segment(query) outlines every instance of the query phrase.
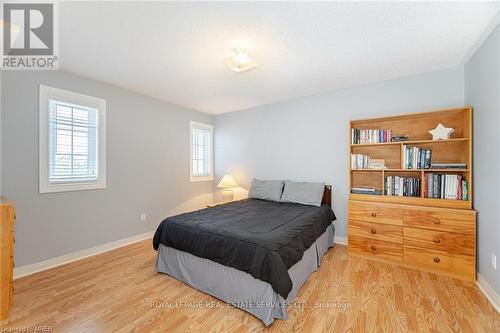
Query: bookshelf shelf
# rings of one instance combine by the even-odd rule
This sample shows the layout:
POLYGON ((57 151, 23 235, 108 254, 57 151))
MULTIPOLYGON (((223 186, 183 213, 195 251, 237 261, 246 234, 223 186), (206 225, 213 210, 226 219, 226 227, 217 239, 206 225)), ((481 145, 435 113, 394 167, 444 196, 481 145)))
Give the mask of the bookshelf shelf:
POLYGON ((368 201, 373 202, 387 203, 394 204, 415 205, 431 207, 441 207, 459 209, 469 209, 469 205, 468 201, 456 200, 440 199, 417 197, 405 197, 382 195, 349 194, 352 200, 368 201))
POLYGON ((466 142, 471 140, 468 138, 451 138, 453 139, 443 140, 418 140, 391 142, 380 143, 362 144, 351 144, 351 147, 364 147, 375 146, 396 145, 409 145, 430 144, 444 143, 455 142, 466 142))

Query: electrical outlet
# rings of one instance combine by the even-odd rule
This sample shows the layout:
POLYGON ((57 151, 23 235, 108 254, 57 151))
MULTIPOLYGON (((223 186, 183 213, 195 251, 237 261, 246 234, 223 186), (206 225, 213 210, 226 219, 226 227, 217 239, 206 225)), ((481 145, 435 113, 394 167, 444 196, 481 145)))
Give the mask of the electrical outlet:
POLYGON ((493 254, 491 256, 491 263, 494 269, 496 270, 497 268, 496 256, 497 255, 493 254))
POLYGON ((141 213, 140 218, 141 222, 145 222, 146 220, 146 213, 141 213))

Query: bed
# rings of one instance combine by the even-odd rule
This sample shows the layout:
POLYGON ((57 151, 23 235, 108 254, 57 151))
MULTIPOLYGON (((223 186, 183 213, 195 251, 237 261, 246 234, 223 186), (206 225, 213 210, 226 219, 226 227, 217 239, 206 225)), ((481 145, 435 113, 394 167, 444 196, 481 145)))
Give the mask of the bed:
POLYGON ((333 244, 335 215, 331 209, 331 186, 326 185, 324 192, 321 207, 255 199, 246 199, 167 218, 159 226, 153 238, 153 245, 157 252, 157 271, 171 276, 201 291, 248 312, 260 319, 267 327, 276 319, 287 319, 287 307, 296 297, 300 289, 312 272, 318 269, 323 256, 333 244))

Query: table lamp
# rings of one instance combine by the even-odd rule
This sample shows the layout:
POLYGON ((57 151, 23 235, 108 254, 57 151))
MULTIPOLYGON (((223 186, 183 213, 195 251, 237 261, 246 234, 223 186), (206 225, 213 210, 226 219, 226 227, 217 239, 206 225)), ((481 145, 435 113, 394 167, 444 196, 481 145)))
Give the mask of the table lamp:
POLYGON ((217 187, 222 189, 222 197, 224 202, 228 202, 233 200, 233 193, 232 188, 237 187, 239 186, 235 179, 230 175, 225 175, 219 183, 217 187))

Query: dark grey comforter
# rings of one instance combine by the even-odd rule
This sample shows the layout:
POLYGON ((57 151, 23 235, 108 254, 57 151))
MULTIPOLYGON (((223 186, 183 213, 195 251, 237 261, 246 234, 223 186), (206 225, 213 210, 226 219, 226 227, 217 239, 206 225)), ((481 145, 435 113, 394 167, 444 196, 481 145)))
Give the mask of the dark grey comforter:
POLYGON ((153 245, 156 251, 160 243, 164 245, 244 271, 256 278, 269 283, 277 293, 285 299, 293 286, 287 270, 300 260, 303 254, 336 218, 328 204, 320 207, 290 203, 283 203, 254 199, 243 200, 170 217, 161 222, 153 238, 153 245))

